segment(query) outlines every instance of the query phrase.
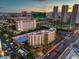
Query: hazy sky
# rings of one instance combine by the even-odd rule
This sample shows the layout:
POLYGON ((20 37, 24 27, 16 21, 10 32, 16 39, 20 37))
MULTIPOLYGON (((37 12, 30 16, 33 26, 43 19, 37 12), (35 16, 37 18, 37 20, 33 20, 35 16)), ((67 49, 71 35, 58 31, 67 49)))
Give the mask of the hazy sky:
POLYGON ((22 10, 27 10, 28 11, 33 9, 34 8, 41 8, 39 9, 44 8, 49 8, 50 6, 50 8, 54 6, 60 6, 64 4, 67 5, 68 4, 69 5, 78 4, 79 2, 79 0, 0 0, 0 12, 18 12, 22 10))

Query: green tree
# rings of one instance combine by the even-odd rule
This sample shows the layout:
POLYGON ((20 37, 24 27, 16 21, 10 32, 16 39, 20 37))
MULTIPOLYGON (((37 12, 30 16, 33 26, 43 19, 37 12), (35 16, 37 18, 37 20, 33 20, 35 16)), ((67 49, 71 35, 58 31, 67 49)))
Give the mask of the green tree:
POLYGON ((35 59, 35 56, 33 51, 31 50, 33 49, 30 49, 28 54, 27 57, 29 59, 35 59))

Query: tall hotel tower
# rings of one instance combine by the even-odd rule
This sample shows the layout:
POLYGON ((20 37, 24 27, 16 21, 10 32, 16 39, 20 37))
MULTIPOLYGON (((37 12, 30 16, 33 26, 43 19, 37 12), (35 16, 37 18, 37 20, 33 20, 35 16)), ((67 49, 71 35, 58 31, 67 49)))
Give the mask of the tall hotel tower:
POLYGON ((79 24, 79 4, 75 4, 73 7, 72 16, 72 21, 76 23, 77 24, 79 24))
POLYGON ((67 20, 68 12, 68 5, 63 5, 62 8, 61 17, 61 21, 65 23, 66 23, 68 19, 67 20))
POLYGON ((54 6, 53 11, 53 17, 54 21, 58 20, 58 6, 54 6))

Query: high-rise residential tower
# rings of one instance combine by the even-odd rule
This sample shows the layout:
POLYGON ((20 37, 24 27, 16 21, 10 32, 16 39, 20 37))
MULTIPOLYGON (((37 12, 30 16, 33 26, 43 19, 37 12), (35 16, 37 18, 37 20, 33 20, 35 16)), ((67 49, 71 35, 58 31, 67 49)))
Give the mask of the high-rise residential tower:
POLYGON ((54 6, 53 11, 53 18, 55 21, 58 20, 58 6, 54 6))
POLYGON ((68 19, 67 17, 68 15, 68 5, 63 5, 62 7, 61 18, 62 22, 66 23, 68 19))
POLYGON ((73 7, 72 14, 72 21, 76 23, 77 25, 79 22, 79 4, 75 4, 73 7))
POLYGON ((34 19, 28 19, 30 18, 26 19, 28 18, 19 17, 16 21, 16 29, 20 31, 26 31, 31 30, 36 28, 36 20, 34 19))

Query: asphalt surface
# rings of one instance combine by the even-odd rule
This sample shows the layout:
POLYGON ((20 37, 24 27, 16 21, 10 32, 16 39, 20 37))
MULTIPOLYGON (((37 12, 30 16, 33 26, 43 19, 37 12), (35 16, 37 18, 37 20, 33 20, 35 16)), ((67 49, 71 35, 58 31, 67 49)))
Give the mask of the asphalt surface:
MULTIPOLYGON (((68 36, 61 42, 60 43, 58 46, 47 55, 43 58, 41 59, 57 59, 64 51, 69 45, 77 40, 78 37, 79 39, 78 35, 74 34, 72 34, 72 33, 68 36)), ((52 46, 52 48, 53 48, 53 47, 52 46)))
POLYGON ((6 41, 4 37, 0 36, 0 39, 3 45, 8 51, 10 55, 15 55, 16 53, 15 54, 16 50, 11 46, 13 45, 10 45, 10 43, 6 41))
POLYGON ((0 41, 1 39, 2 44, 4 47, 5 48, 6 48, 9 54, 10 55, 11 55, 13 59, 17 57, 17 54, 20 56, 19 59, 27 59, 25 57, 27 56, 22 54, 24 53, 19 53, 18 51, 19 49, 23 50, 25 54, 27 54, 27 50, 23 48, 17 48, 19 47, 15 48, 16 47, 16 43, 13 42, 13 44, 9 44, 12 42, 6 41, 6 39, 2 36, 0 36, 0 41))

